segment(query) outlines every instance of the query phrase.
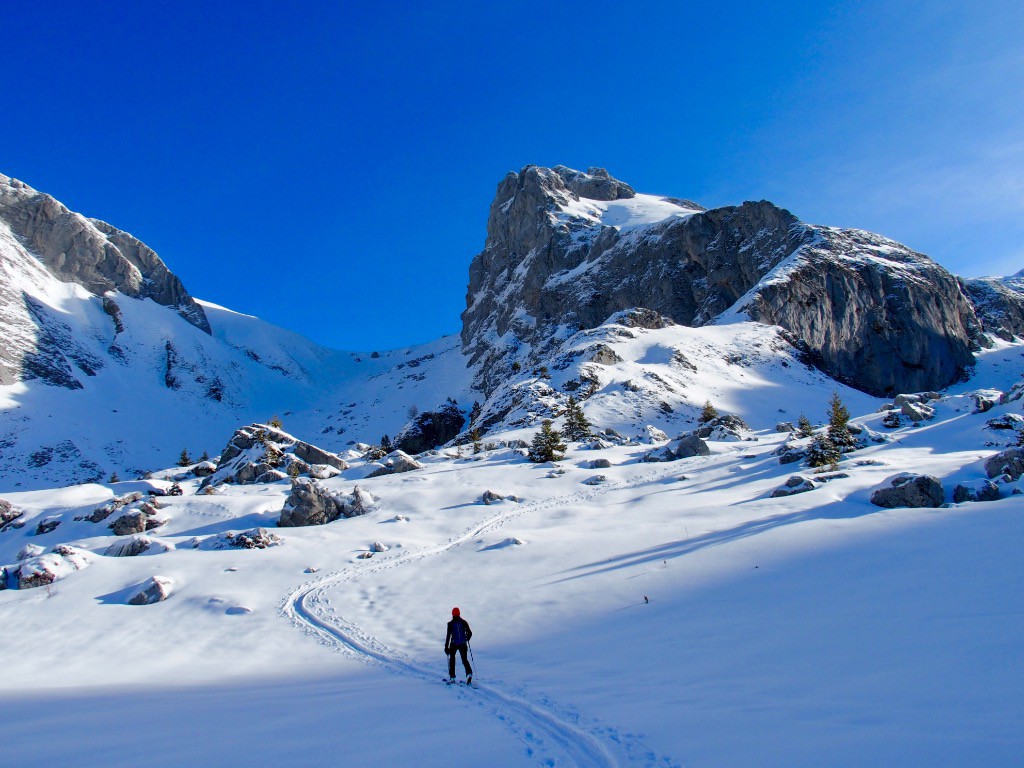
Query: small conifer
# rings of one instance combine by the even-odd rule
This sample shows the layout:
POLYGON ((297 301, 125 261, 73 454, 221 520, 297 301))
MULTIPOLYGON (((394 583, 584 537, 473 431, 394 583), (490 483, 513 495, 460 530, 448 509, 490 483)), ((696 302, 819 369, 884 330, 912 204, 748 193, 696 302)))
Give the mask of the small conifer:
POLYGON ((277 415, 273 415, 268 423, 272 428, 280 430, 283 429, 283 423, 281 419, 277 415))
POLYGON ((818 434, 811 443, 808 449, 807 460, 808 466, 813 467, 818 467, 833 466, 837 465, 841 458, 841 454, 839 450, 827 434, 818 434))
POLYGON ((183 467, 190 466, 193 462, 187 450, 188 449, 183 449, 180 455, 178 460, 177 465, 183 467))
POLYGON ((706 400, 699 418, 698 419, 698 423, 703 424, 707 423, 719 417, 719 413, 709 400, 706 400))
POLYGON ((562 434, 554 428, 552 420, 543 420, 541 431, 535 434, 529 452, 529 458, 531 462, 539 463, 562 460, 567 446, 562 442, 562 434))
POLYGON ((579 441, 584 440, 590 436, 590 429, 591 425, 584 413, 582 408, 574 396, 570 395, 567 402, 564 427, 562 431, 565 439, 572 441, 579 441))
POLYGON ((797 433, 800 437, 810 437, 813 435, 814 429, 810 421, 802 412, 798 420, 797 433))
POLYGON ((828 429, 828 437, 840 453, 848 452, 856 448, 856 442, 848 427, 850 413, 837 392, 834 392, 830 402, 828 413, 829 424, 828 429))
POLYGON ((115 470, 110 476, 108 483, 116 483, 120 482, 120 478, 115 470))
POLYGON ((891 410, 886 413, 881 422, 884 427, 891 429, 895 429, 902 426, 902 419, 899 411, 895 410, 891 410))

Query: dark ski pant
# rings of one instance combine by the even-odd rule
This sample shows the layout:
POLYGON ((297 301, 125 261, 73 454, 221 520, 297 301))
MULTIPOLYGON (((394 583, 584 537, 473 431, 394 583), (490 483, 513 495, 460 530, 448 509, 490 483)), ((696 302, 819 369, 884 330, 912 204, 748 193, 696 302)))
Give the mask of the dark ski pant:
POLYGON ((468 676, 472 675, 472 669, 469 663, 467 655, 467 644, 452 645, 448 651, 449 659, 449 677, 455 677, 456 652, 461 654, 462 663, 468 676))

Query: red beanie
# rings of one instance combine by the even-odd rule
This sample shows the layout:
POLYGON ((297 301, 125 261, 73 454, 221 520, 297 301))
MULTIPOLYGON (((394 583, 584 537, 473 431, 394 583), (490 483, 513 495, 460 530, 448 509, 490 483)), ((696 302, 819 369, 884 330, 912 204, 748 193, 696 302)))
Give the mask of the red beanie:
POLYGON ((457 606, 452 609, 452 614, 455 618, 460 616, 460 610, 457 606))

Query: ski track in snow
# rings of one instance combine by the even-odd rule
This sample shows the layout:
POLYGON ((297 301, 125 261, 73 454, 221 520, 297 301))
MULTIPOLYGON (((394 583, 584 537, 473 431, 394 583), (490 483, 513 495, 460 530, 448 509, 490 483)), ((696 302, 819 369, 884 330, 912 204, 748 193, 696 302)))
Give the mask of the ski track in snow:
MULTIPOLYGON (((443 543, 386 557, 367 567, 342 569, 307 582, 288 594, 280 606, 281 613, 304 632, 354 658, 383 667, 389 671, 436 685, 443 681, 435 666, 420 662, 385 644, 339 614, 331 604, 329 593, 341 584, 384 570, 399 567, 445 553, 486 533, 499 529, 514 518, 567 504, 584 502, 614 490, 623 490, 657 482, 680 471, 680 467, 674 466, 620 483, 614 483, 509 509, 478 522, 443 543)), ((521 688, 489 679, 486 687, 474 688, 471 693, 460 686, 457 692, 464 701, 475 700, 522 740, 529 756, 542 766, 565 765, 607 767, 626 765, 678 768, 679 763, 657 754, 640 741, 639 737, 596 722, 586 722, 584 717, 558 704, 544 695, 530 694, 521 688)))

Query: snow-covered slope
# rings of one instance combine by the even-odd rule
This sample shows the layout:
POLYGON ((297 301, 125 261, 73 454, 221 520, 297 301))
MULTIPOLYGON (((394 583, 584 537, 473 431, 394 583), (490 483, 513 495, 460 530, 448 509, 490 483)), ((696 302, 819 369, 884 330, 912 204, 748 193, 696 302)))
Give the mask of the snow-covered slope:
MULTIPOLYGON (((772 424, 803 412, 818 423, 835 385, 772 346, 770 333, 753 326, 645 330, 611 325, 603 340, 622 361, 608 367, 584 407, 594 424, 647 440, 591 449, 575 443, 559 466, 531 464, 512 448, 496 446, 479 454, 451 449, 420 457, 423 470, 367 479, 359 461, 323 486, 347 493, 357 484, 377 498, 377 509, 364 516, 307 528, 275 528, 289 483, 232 487, 194 496, 199 481, 183 479, 184 496, 162 498, 151 550, 132 558, 105 554, 117 540, 106 524, 74 519, 129 491, 170 485, 160 480, 5 494, 24 514, 25 526, 0 533, 0 564, 13 565, 26 546, 73 546, 78 566, 48 588, 0 591, 0 622, 18 663, 5 665, 2 688, 10 706, 0 724, 5 753, 13 763, 30 758, 44 737, 49 747, 91 763, 146 766, 271 764, 448 765, 454 744, 462 760, 489 765, 718 765, 1014 764, 1024 745, 1017 723, 1024 708, 1024 683, 1016 658, 1024 633, 1019 541, 1024 532, 1020 481, 1000 483, 1000 500, 934 509, 883 509, 870 503, 869 493, 903 471, 933 473, 947 488, 984 479, 983 461, 1014 437, 989 425, 1019 417, 1020 399, 978 414, 967 384, 937 402, 935 419, 887 430, 875 400, 840 387, 859 424, 890 437, 844 457, 839 476, 805 494, 771 497, 800 464, 780 465, 775 449, 793 439, 772 424), (650 386, 652 371, 690 399, 741 413, 755 429, 740 440, 710 442, 711 454, 661 464, 639 460, 664 443, 634 423, 633 391, 624 381, 650 386), (476 689, 442 687, 444 624, 456 604, 473 627, 476 689), (165 603, 126 605, 135 588, 154 575, 169 580, 174 590, 165 603), (226 536, 261 526, 281 540, 267 549, 230 549, 226 536), (160 728, 111 729, 140 708, 159 712, 160 728), (743 365, 699 353, 734 347, 759 353, 743 365), (481 503, 486 490, 517 500, 481 503), (684 357, 697 369, 671 367, 684 357), (43 520, 56 528, 36 534, 43 520)), ((982 354, 974 383, 1006 391, 1020 380, 1020 345, 1002 344, 982 354)), ((536 424, 489 433, 495 444, 531 436, 536 424)), ((668 429, 688 426, 681 404, 660 423, 668 429)))

